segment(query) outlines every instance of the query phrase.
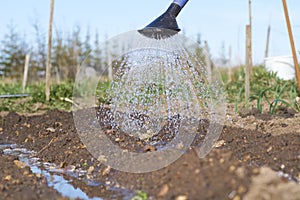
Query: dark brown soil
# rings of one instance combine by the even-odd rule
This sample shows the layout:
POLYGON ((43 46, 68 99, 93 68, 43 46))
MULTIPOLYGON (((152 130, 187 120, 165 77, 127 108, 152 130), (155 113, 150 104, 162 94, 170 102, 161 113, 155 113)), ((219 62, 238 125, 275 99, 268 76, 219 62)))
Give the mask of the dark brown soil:
MULTIPOLYGON (((255 177, 260 177, 261 167, 267 167, 277 172, 282 171, 290 176, 279 177, 281 184, 298 183, 300 172, 300 133, 288 126, 287 131, 280 134, 273 134, 268 131, 262 131, 259 127, 257 130, 238 127, 235 120, 234 124, 227 123, 223 130, 216 147, 203 159, 199 159, 194 150, 190 150, 174 163, 160 170, 149 173, 139 174, 132 174, 114 170, 96 161, 86 149, 77 135, 72 113, 55 110, 36 116, 27 116, 10 113, 0 118, 0 144, 19 144, 28 149, 37 152, 36 156, 45 162, 54 163, 62 168, 91 169, 93 180, 103 184, 96 186, 89 186, 86 182, 67 175, 67 179, 72 180, 72 185, 81 189, 90 197, 100 197, 104 199, 130 199, 138 190, 148 194, 148 199, 198 199, 232 199, 237 200, 245 198, 253 189, 252 184, 255 177)), ((0 160, 1 166, 0 175, 0 198, 7 199, 58 199, 63 197, 52 188, 47 187, 47 183, 43 177, 38 177, 31 172, 28 167, 22 168, 13 162, 18 158, 5 155, 0 151, 0 160)), ((135 150, 145 151, 154 150, 145 143, 136 141, 135 150)), ((292 123, 300 123, 299 118, 292 115, 275 118, 285 121, 299 120, 292 123)), ((131 138, 120 135, 114 135, 110 131, 109 133, 112 140, 119 136, 125 144, 131 138)), ((259 117, 260 122, 268 123, 273 118, 268 115, 259 117)), ((255 118, 253 113, 248 113, 238 118, 244 122, 249 115, 255 118)), ((300 199, 299 191, 289 193, 295 199, 300 199)), ((275 193, 271 190, 266 189, 266 193, 275 193)), ((267 188, 271 188, 272 184, 268 184, 267 188)))

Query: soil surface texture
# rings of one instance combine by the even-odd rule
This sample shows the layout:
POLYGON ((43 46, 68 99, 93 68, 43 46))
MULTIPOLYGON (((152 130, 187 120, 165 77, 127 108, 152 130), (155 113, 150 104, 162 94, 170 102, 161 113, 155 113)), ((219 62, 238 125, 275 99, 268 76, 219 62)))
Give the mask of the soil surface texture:
MULTIPOLYGON (((155 199, 193 200, 210 199, 221 200, 225 199, 242 200, 265 200, 300 199, 300 114, 287 111, 276 115, 260 114, 254 110, 244 110, 237 114, 228 114, 227 119, 221 134, 212 151, 204 158, 200 159, 192 147, 176 161, 167 167, 149 173, 135 174, 118 171, 97 161, 89 152, 78 136, 72 113, 58 110, 53 110, 43 114, 33 115, 23 115, 11 112, 0 114, 0 145, 15 144, 15 146, 8 146, 0 148, 0 199, 95 199, 155 199), (63 192, 50 184, 51 180, 40 173, 34 172, 31 164, 20 159, 20 155, 6 153, 17 146, 31 151, 30 157, 37 159, 44 164, 41 169, 49 172, 51 176, 58 175, 65 179, 73 188, 81 191, 85 196, 75 198, 69 195, 67 189, 63 192)), ((164 132, 160 132, 155 138, 147 142, 134 138, 107 126, 105 132, 110 140, 124 149, 137 152, 150 152, 159 150, 159 146, 173 139, 165 136, 164 132)), ((201 143, 201 137, 197 137, 194 145, 201 143)), ((165 128, 165 132, 170 131, 165 128)))

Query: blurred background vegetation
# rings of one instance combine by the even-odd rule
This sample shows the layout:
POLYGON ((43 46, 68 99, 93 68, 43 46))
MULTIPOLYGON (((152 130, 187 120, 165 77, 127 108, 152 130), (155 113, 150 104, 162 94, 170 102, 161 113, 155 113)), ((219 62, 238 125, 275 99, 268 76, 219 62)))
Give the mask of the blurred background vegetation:
MULTIPOLYGON (((45 75, 47 52, 46 36, 45 31, 39 29, 38 22, 33 25, 35 42, 27 42, 26 37, 18 32, 15 25, 11 24, 7 26, 7 33, 4 38, 0 41, 0 95, 5 94, 15 94, 22 93, 22 79, 26 55, 30 55, 28 82, 25 92, 31 95, 29 97, 21 98, 0 98, 0 111, 35 112, 41 110, 56 109, 70 110, 72 106, 72 99, 75 75, 79 67, 84 60, 86 65, 100 71, 105 71, 106 61, 101 59, 103 53, 99 47, 99 35, 97 32, 92 36, 89 31, 82 33, 79 26, 75 27, 71 32, 66 34, 61 31, 55 31, 53 39, 52 56, 51 60, 52 66, 52 82, 50 99, 49 103, 45 101, 45 75)), ((251 91, 250 98, 245 100, 245 79, 244 66, 233 67, 228 66, 219 69, 227 95, 228 102, 234 105, 236 113, 243 107, 255 106, 261 112, 265 112, 276 113, 278 109, 282 106, 290 108, 296 111, 300 111, 300 107, 299 92, 295 80, 284 81, 278 78, 275 73, 267 72, 263 66, 257 66, 253 68, 250 87, 251 91)), ((203 57, 204 45, 201 41, 200 35, 198 35, 199 48, 195 53, 204 63, 207 58, 203 57)), ((100 102, 105 88, 98 90, 97 94, 100 102)), ((227 62, 226 56, 222 54, 223 56, 223 65, 227 62)), ((109 87, 106 82, 101 85, 109 87)))
MULTIPOLYGON (((22 79, 26 55, 30 55, 30 62, 29 64, 30 68, 28 76, 28 81, 35 81, 44 79, 46 66, 47 52, 47 44, 46 33, 43 29, 41 31, 37 22, 33 26, 34 36, 30 36, 35 41, 31 41, 24 35, 20 34, 15 25, 12 23, 7 26, 7 30, 5 36, 0 42, 0 70, 2 76, 14 80, 22 79)), ((74 79, 78 67, 84 60, 87 65, 94 68, 101 66, 101 52, 99 48, 99 36, 97 32, 92 36, 89 30, 84 35, 81 31, 80 27, 76 26, 71 32, 56 31, 53 35, 52 56, 51 60, 52 68, 51 72, 58 82, 62 80, 74 79), (88 60, 85 60, 88 54, 89 55, 88 60)))

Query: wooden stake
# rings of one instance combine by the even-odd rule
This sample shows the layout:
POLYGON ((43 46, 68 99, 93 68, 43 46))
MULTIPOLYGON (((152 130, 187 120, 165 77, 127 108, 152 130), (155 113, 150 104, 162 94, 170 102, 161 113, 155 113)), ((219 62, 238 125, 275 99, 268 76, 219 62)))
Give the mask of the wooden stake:
POLYGON ((112 66, 113 62, 112 64, 111 54, 109 50, 108 53, 108 77, 111 82, 113 79, 113 73, 112 66))
POLYGON ((252 51, 252 4, 251 0, 248 0, 249 10, 249 37, 248 35, 249 41, 249 53, 248 51, 249 55, 248 55, 249 57, 249 62, 250 76, 252 73, 253 64, 252 51))
POLYGON ((46 74, 46 86, 45 90, 46 96, 46 101, 48 101, 50 100, 50 96, 51 72, 51 58, 52 40, 52 28, 53 20, 54 4, 54 0, 51 0, 50 5, 50 15, 49 20, 48 37, 48 52, 47 57, 46 74))
POLYGON ((207 67, 207 77, 210 84, 212 81, 212 67, 211 60, 209 52, 209 49, 207 41, 204 41, 204 50, 205 60, 207 67))
POLYGON ((292 51, 294 62, 295 69, 296 73, 296 77, 298 85, 298 90, 300 93, 300 72, 298 64, 297 55, 294 42, 292 30, 290 20, 287 6, 286 1, 287 0, 282 0, 283 4, 284 10, 287 26, 288 31, 289 35, 290 43, 292 51))
POLYGON ((246 25, 246 53, 245 70, 245 94, 246 104, 248 104, 248 102, 250 94, 250 68, 251 64, 250 60, 251 42, 251 29, 250 25, 246 25))
POLYGON ((22 92, 24 95, 26 86, 27 81, 28 73, 29 66, 30 56, 28 53, 25 58, 24 72, 23 77, 22 92))
POLYGON ((230 45, 229 50, 229 62, 228 66, 229 64, 228 69, 229 67, 228 72, 228 83, 232 81, 232 48, 230 45))

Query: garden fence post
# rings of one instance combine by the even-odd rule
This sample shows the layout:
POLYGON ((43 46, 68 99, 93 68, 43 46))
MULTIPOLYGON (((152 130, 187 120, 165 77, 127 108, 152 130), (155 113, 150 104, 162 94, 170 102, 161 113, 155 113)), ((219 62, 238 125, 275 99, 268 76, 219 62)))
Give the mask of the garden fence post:
POLYGON ((48 38, 48 52, 47 57, 46 74, 46 85, 45 89, 46 97, 46 101, 49 101, 50 99, 50 91, 51 67, 51 58, 52 40, 52 28, 53 18, 54 4, 54 0, 51 0, 50 5, 50 14, 49 21, 48 38))

